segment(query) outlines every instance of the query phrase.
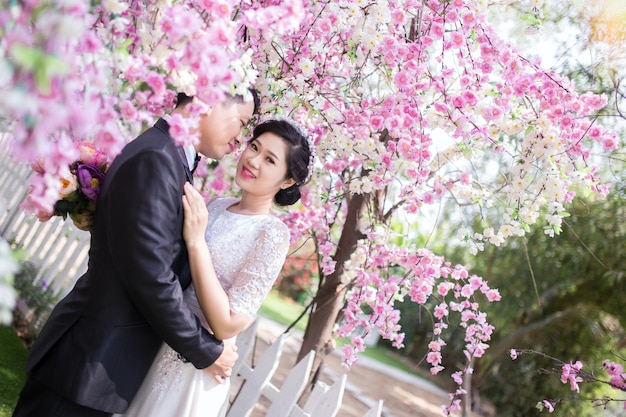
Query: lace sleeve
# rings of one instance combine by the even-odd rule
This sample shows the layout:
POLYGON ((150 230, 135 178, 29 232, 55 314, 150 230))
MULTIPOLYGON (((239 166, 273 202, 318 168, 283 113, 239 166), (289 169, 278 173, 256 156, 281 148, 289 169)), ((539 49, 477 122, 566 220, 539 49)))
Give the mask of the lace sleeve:
POLYGON ((251 251, 228 292, 231 308, 234 312, 247 318, 253 320, 262 303, 271 289, 284 263, 289 247, 289 231, 286 225, 276 218, 271 218, 274 219, 259 230, 259 234, 251 251))

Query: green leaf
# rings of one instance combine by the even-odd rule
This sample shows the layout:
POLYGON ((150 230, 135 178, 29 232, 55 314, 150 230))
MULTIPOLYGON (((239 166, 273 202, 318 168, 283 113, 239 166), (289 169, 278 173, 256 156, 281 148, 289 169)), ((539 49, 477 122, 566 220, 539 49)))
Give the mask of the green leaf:
POLYGON ((526 22, 533 26, 538 26, 542 23, 540 19, 538 19, 536 15, 532 14, 523 14, 520 18, 521 20, 526 22))
POLYGON ((68 71, 69 67, 65 62, 58 58, 48 54, 39 49, 20 44, 16 44, 11 49, 10 53, 16 63, 28 71, 32 72, 38 90, 44 94, 50 91, 51 80, 54 76, 64 74, 68 71))
POLYGON ((530 125, 525 129, 525 133, 524 134, 526 135, 530 133, 534 130, 534 127, 531 125, 530 125))
POLYGON ((29 47, 25 45, 20 44, 16 44, 10 49, 10 54, 13 58, 16 63, 21 66, 30 71, 34 70, 37 66, 37 64, 41 61, 44 54, 41 50, 34 48, 29 47))
POLYGON ((346 52, 347 56, 353 61, 355 60, 357 56, 356 51, 355 44, 353 40, 349 39, 348 42, 349 47, 350 45, 350 49, 347 51, 346 52))
POLYGON ((133 40, 129 38, 120 44, 116 49, 116 53, 120 53, 125 55, 129 55, 128 46, 132 44, 133 40))

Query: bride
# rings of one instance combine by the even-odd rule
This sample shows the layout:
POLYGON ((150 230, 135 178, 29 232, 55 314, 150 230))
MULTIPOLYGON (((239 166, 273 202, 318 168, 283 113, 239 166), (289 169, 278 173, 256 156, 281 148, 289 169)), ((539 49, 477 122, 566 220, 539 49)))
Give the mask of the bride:
MULTIPOLYGON (((190 184, 186 184, 183 198, 184 218, 183 234, 188 249, 193 283, 184 293, 185 299, 205 327, 227 343, 234 343, 235 338, 253 319, 276 279, 285 260, 289 246, 289 231, 286 225, 272 214, 273 203, 283 206, 294 204, 300 197, 300 187, 310 179, 314 157, 314 147, 302 128, 293 121, 285 119, 272 119, 258 125, 253 132, 253 136, 238 161, 235 181, 241 189, 241 200, 231 197, 215 199, 205 205, 203 198, 190 184)), ((228 378, 219 377, 215 379, 207 372, 197 369, 164 343, 124 417, 215 417, 225 415, 230 386, 228 378)))

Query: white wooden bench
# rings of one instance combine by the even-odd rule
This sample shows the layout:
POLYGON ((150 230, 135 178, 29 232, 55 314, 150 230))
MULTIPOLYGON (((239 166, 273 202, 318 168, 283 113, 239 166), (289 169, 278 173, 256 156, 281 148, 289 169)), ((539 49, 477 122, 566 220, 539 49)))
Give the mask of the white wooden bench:
MULTIPOLYGON (((331 386, 318 381, 302 407, 298 404, 309 378, 314 357, 314 351, 310 352, 291 369, 279 388, 271 380, 279 364, 286 336, 282 334, 264 350, 255 366, 250 363, 258 332, 258 321, 256 321, 237 337, 239 359, 233 370, 233 384, 234 398, 228 410, 227 417, 249 417, 262 396, 271 402, 265 417, 333 417, 337 415, 341 406, 346 385, 347 375, 343 375, 331 386)), ((380 417, 382 412, 382 402, 381 400, 362 417, 380 417)))

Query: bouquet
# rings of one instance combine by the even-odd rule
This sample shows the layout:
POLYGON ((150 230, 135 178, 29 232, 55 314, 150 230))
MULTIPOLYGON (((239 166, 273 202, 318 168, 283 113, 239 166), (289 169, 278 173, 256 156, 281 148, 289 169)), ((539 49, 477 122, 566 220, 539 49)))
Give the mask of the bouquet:
MULTIPOLYGON (((80 159, 69 165, 68 170, 63 172, 60 176, 61 185, 60 198, 54 205, 54 211, 44 216, 38 215, 39 219, 43 221, 47 220, 53 216, 61 216, 65 219, 69 216, 77 227, 82 230, 90 231, 93 223, 93 217, 95 212, 97 199, 109 164, 108 156, 96 150, 90 142, 84 141, 77 144, 80 152, 80 159)), ((34 165, 33 169, 38 172, 40 167, 34 165)))

